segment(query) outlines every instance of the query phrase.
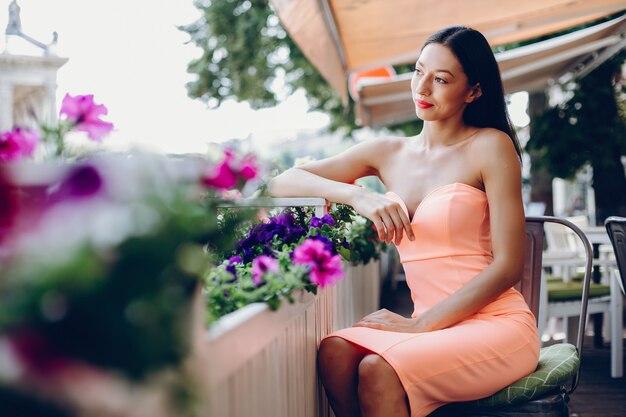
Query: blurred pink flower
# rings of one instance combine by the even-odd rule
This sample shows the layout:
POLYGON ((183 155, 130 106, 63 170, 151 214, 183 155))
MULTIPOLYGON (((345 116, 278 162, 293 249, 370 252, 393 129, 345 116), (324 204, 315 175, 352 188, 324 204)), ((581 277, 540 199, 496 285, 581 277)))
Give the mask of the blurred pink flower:
POLYGON ((22 365, 25 366, 27 372, 32 373, 38 376, 51 376, 62 372, 67 368, 71 361, 62 355, 52 346, 49 343, 45 336, 29 330, 23 330, 18 333, 11 335, 8 340, 13 351, 22 365))
POLYGON ((269 272, 278 272, 279 268, 276 259, 273 258, 267 255, 261 255, 253 260, 252 265, 253 282, 257 286, 261 284, 263 275, 269 272))
POLYGON ((257 175, 257 170, 255 158, 252 156, 247 156, 242 160, 240 165, 239 174, 243 177, 248 180, 255 178, 257 175))
POLYGON ((39 135, 34 131, 17 127, 16 126, 13 130, 0 133, 0 162, 13 161, 18 160, 24 157, 28 157, 32 156, 39 141, 39 135))
POLYGON ((293 260, 294 264, 299 264, 311 266, 310 275, 311 282, 321 286, 332 285, 339 279, 343 277, 344 273, 341 267, 341 255, 332 255, 321 240, 306 239, 302 244, 295 248, 293 255, 293 260))
POLYGON ((216 166, 214 166, 212 171, 209 175, 205 175, 202 180, 204 185, 213 187, 219 189, 227 189, 231 188, 235 186, 237 182, 237 176, 235 172, 231 169, 225 160, 216 166))
POLYGON ((254 156, 247 156, 241 159, 237 158, 232 150, 226 149, 224 152, 224 159, 218 164, 214 166, 203 176, 202 181, 203 185, 221 189, 227 189, 235 187, 239 182, 243 182, 257 177, 257 169, 254 156))
POLYGON ((100 117, 109 113, 105 105, 95 104, 93 100, 93 95, 78 95, 73 97, 68 94, 66 94, 62 102, 62 106, 60 112, 61 115, 65 115, 69 121, 73 123, 76 130, 83 131, 87 133, 90 139, 98 141, 101 139, 113 129, 113 124, 100 119, 100 117))

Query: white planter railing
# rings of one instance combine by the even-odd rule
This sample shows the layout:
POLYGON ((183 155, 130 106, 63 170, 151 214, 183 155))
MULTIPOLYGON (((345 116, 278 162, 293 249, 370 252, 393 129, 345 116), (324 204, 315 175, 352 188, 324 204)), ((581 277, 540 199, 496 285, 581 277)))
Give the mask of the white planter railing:
POLYGON ((207 339, 209 394, 208 402, 212 417, 316 417, 329 415, 328 406, 318 381, 316 366, 316 352, 320 340, 334 330, 354 324, 359 318, 377 309, 379 304, 380 272, 378 261, 362 266, 346 266, 346 277, 334 287, 320 289, 317 295, 299 293, 294 304, 285 303, 276 311, 272 311, 264 304, 252 304, 222 318, 209 329, 207 339))
MULTIPOLYGON (((317 377, 316 356, 318 345, 322 338, 333 331, 353 324, 365 315, 378 309, 380 294, 380 262, 371 262, 366 265, 354 266, 344 263, 345 278, 331 288, 320 288, 317 295, 303 292, 297 294, 295 304, 283 303, 277 311, 272 311, 264 304, 252 304, 221 318, 208 331, 206 343, 203 348, 207 355, 206 369, 208 385, 208 405, 211 417, 325 417, 331 414, 317 377)), ((239 207, 243 205, 257 207, 283 207, 304 206, 315 207, 315 215, 321 217, 325 212, 326 200, 318 198, 280 198, 270 199, 239 200, 231 206, 227 204, 222 207, 239 207)))

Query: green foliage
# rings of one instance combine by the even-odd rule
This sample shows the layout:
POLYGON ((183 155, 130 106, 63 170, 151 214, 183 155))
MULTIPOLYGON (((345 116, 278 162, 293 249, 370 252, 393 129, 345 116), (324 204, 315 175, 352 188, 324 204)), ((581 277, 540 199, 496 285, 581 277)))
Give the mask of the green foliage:
POLYGON ((623 93, 623 86, 616 82, 622 64, 626 57, 626 53, 622 53, 603 64, 586 76, 579 80, 569 100, 545 112, 533 121, 533 127, 527 149, 537 152, 540 157, 535 168, 545 168, 554 176, 571 179, 582 166, 590 163, 594 170, 594 187, 599 212, 605 215, 621 213, 626 205, 626 182, 620 156, 626 154, 626 120, 623 110, 623 98, 619 101, 623 93))
POLYGON ((264 284, 259 286, 253 282, 251 264, 234 264, 237 277, 235 280, 233 274, 227 270, 228 260, 209 271, 205 280, 205 297, 207 304, 207 316, 206 320, 209 324, 224 315, 235 311, 249 304, 257 302, 266 302, 272 310, 277 310, 283 299, 293 304, 292 294, 295 290, 304 289, 312 292, 316 291, 316 286, 310 283, 305 266, 293 264, 289 256, 292 250, 288 245, 284 245, 280 251, 276 251, 279 268, 279 272, 268 272, 263 276, 264 284))
POLYGON ((231 0, 225 1, 195 0, 195 6, 204 14, 198 21, 180 28, 191 36, 191 41, 203 50, 202 56, 189 64, 188 71, 198 77, 187 85, 189 96, 205 101, 210 107, 217 107, 224 100, 230 98, 249 101, 253 108, 261 108, 275 105, 282 98, 301 88, 305 89, 311 109, 323 111, 331 116, 331 129, 347 128, 351 132, 355 127, 352 105, 344 108, 339 97, 307 59, 283 28, 267 0, 231 0), (273 83, 284 78, 285 89, 274 88, 273 83))
MULTIPOLYGON (((339 96, 325 80, 288 35, 267 0, 230 0, 224 1, 196 0, 195 5, 202 13, 202 17, 191 24, 179 28, 190 35, 191 41, 204 51, 200 57, 189 64, 188 72, 196 75, 197 79, 187 84, 188 94, 205 102, 212 108, 219 106, 222 101, 229 98, 248 101, 254 109, 276 105, 280 100, 300 88, 305 90, 311 110, 324 112, 330 116, 330 131, 343 130, 348 136, 357 128, 353 100, 344 106, 339 96), (284 89, 274 88, 274 83, 284 78, 284 89)), ((421 123, 416 120, 391 127, 412 136, 421 130, 421 123)))

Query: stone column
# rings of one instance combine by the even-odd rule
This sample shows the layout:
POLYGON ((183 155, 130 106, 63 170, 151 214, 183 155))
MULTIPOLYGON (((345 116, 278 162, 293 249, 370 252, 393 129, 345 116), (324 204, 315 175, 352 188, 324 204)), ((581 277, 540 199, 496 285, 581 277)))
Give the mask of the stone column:
POLYGON ((51 78, 46 81, 45 86, 45 90, 44 109, 43 116, 46 122, 55 123, 57 119, 58 113, 56 106, 56 98, 57 84, 55 78, 51 78))
POLYGON ((0 131, 5 131, 11 129, 13 124, 13 84, 9 81, 0 80, 0 131))

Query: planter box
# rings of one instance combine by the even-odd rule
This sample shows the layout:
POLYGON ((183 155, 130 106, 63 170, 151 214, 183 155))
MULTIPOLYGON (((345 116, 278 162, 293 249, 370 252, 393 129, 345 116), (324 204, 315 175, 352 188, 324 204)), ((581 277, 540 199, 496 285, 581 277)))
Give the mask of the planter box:
POLYGON ((298 293, 294 304, 284 303, 278 311, 272 311, 264 304, 252 304, 222 318, 208 330, 206 343, 203 350, 207 353, 208 402, 211 417, 313 417, 330 415, 328 405, 318 380, 316 366, 316 354, 319 341, 334 330, 352 325, 363 316, 379 308, 380 280, 380 265, 376 261, 363 266, 346 266, 346 277, 334 287, 319 289, 318 294, 298 293))

